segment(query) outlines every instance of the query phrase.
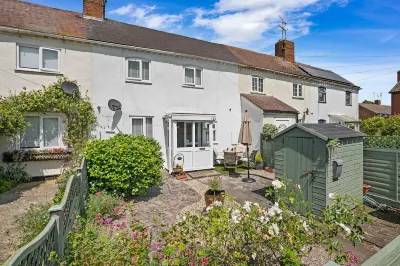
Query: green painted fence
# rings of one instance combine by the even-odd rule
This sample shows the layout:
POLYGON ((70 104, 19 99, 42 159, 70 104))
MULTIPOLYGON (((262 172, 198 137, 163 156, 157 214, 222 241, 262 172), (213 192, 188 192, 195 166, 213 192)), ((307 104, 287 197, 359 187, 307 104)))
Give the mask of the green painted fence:
POLYGON ((400 143, 400 137, 369 137, 364 140, 364 163, 363 167, 364 183, 372 186, 370 190, 367 194, 379 202, 396 207, 400 207, 399 183, 400 181, 400 151, 397 145, 400 143))
POLYGON ((61 260, 63 257, 66 241, 76 216, 83 209, 88 193, 88 187, 86 166, 86 162, 84 159, 79 169, 77 169, 77 173, 69 178, 63 198, 60 205, 53 206, 49 209, 50 221, 41 233, 29 243, 22 248, 3 265, 14 266, 20 265, 29 266, 54 265, 58 263, 48 261, 51 252, 55 251, 61 260))
POLYGON ((275 168, 274 148, 274 142, 269 136, 262 134, 261 133, 260 140, 260 150, 263 158, 264 166, 267 167, 271 168, 275 168))

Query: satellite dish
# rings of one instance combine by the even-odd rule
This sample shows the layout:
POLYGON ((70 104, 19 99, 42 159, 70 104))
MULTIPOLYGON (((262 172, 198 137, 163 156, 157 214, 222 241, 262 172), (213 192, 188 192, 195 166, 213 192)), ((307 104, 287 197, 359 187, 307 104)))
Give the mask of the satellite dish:
POLYGON ((64 92, 69 95, 74 95, 78 90, 78 86, 74 83, 66 81, 61 84, 61 87, 64 92))
POLYGON ((109 106, 110 110, 115 111, 121 110, 122 105, 119 101, 114 99, 110 99, 108 102, 108 108, 109 106))

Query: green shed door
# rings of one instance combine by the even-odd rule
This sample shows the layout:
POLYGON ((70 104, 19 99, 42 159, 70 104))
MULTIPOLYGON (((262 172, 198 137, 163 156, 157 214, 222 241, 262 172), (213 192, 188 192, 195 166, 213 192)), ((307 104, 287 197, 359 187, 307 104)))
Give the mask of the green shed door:
POLYGON ((309 202, 311 208, 312 202, 312 174, 307 172, 313 170, 313 138, 286 137, 284 147, 285 145, 285 172, 288 178, 292 180, 294 184, 298 184, 301 186, 303 198, 305 201, 309 202))

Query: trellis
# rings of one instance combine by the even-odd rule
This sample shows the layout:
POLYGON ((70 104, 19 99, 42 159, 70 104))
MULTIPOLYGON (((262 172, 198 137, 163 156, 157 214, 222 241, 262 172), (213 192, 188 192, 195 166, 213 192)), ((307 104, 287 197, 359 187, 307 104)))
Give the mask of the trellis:
POLYGON ((370 136, 365 138, 364 139, 364 148, 379 148, 396 149, 400 149, 400 136, 370 136))

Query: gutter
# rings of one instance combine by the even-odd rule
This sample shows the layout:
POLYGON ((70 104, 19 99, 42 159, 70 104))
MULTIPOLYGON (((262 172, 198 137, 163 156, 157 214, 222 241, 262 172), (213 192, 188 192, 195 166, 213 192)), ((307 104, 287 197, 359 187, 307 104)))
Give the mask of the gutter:
POLYGON ((221 60, 198 56, 185 54, 166 51, 148 48, 145 48, 127 45, 105 42, 87 39, 80 38, 40 32, 28 30, 18 29, 4 26, 0 26, 0 31, 15 33, 19 34, 35 35, 43 37, 58 39, 65 41, 65 40, 84 43, 100 45, 101 46, 108 46, 125 49, 134 50, 152 53, 164 55, 170 55, 178 57, 191 58, 200 60, 220 63, 230 65, 247 68, 252 68, 269 72, 276 74, 287 76, 314 81, 324 81, 329 82, 333 84, 340 85, 353 88, 357 90, 361 89, 360 87, 353 85, 337 82, 327 79, 320 78, 314 77, 309 77, 293 74, 278 71, 274 70, 250 66, 243 64, 221 60))

